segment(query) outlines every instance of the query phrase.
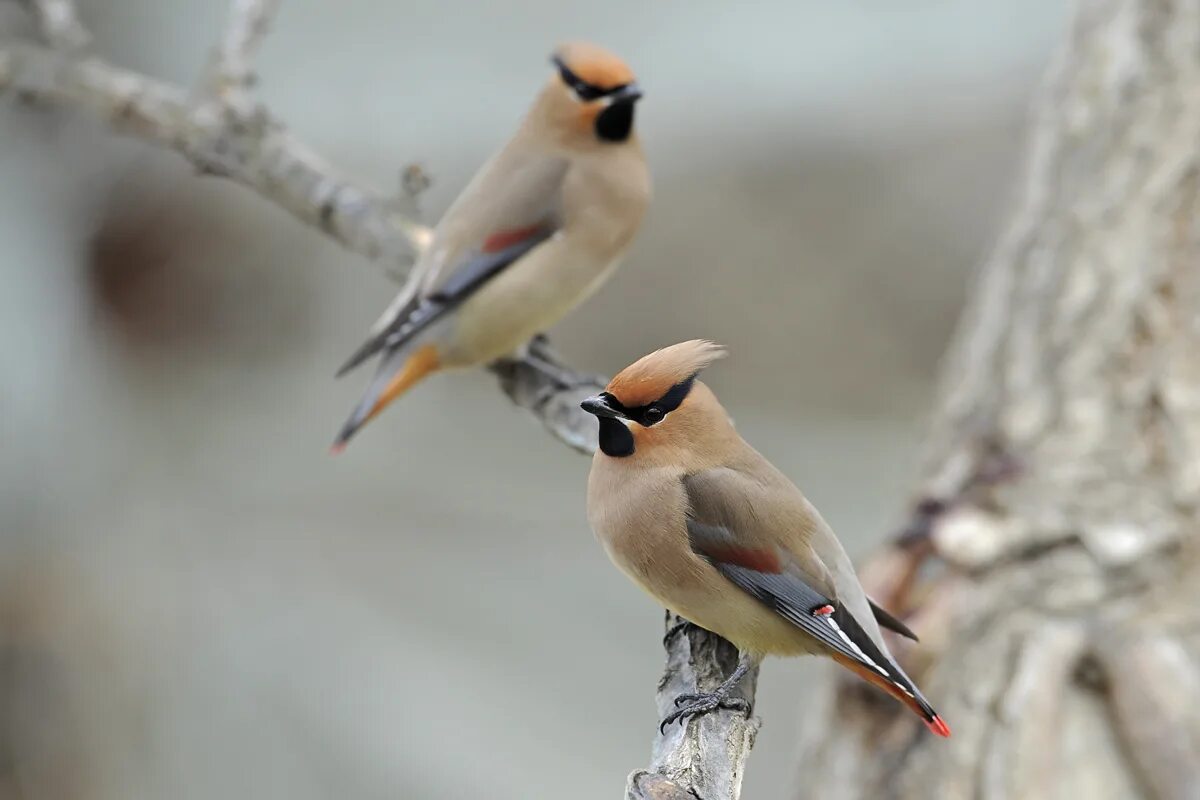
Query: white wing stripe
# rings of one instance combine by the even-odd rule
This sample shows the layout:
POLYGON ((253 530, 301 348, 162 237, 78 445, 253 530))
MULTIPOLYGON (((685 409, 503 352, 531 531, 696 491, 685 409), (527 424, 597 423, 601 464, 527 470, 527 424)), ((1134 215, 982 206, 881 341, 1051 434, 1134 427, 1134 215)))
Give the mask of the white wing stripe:
POLYGON ((820 618, 825 620, 848 646, 866 663, 878 671, 885 677, 891 678, 890 673, 868 657, 858 645, 852 641, 849 637, 837 624, 833 619, 831 615, 824 615, 820 618))

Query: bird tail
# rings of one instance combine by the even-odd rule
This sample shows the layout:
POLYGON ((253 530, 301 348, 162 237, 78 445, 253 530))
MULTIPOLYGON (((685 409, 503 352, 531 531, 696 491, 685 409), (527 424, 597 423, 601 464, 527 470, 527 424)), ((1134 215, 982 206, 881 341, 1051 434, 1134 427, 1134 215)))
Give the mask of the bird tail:
POLYGON ((413 340, 415 336, 435 322, 449 309, 449 305, 438 298, 420 296, 417 276, 415 272, 406 288, 398 294, 372 326, 365 342, 356 349, 337 371, 336 377, 341 377, 379 352, 395 350, 413 340))
POLYGON ((948 738, 951 734, 950 728, 898 666, 892 663, 887 666, 895 670, 896 680, 889 680, 860 662, 838 653, 831 653, 833 659, 865 680, 893 696, 919 716, 933 733, 948 738))
POLYGON ((438 351, 435 345, 427 343, 410 352, 409 348, 401 347, 391 348, 385 355, 375 376, 357 407, 340 431, 332 447, 334 453, 342 452, 351 437, 368 422, 380 413, 386 406, 441 366, 438 351))

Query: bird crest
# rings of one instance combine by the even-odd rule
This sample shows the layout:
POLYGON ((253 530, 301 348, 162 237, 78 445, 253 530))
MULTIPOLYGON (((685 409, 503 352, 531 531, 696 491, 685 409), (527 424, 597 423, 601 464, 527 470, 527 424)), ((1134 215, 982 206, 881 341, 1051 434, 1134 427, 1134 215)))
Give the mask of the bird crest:
POLYGON ((563 44, 556 49, 553 60, 587 85, 600 90, 609 90, 632 83, 636 80, 633 72, 625 62, 613 53, 591 43, 577 41, 563 44))
POLYGON ((708 340, 696 339, 663 348, 645 356, 623 370, 611 380, 606 390, 627 407, 635 407, 651 403, 662 397, 674 386, 691 378, 717 360, 725 356, 727 352, 724 347, 708 340))

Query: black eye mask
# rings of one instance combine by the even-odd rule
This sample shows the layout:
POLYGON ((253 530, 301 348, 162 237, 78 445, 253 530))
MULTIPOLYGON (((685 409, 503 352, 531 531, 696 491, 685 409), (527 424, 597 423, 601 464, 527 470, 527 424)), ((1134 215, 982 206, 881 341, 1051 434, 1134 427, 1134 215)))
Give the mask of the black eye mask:
MULTIPOLYGON (((601 395, 610 407, 626 418, 644 427, 650 427, 660 422, 671 412, 678 408, 693 388, 695 375, 676 384, 658 400, 652 403, 632 408, 624 406, 613 394, 605 392, 601 395)), ((599 419, 599 445, 602 452, 613 457, 625 457, 633 454, 635 450, 634 437, 623 422, 616 418, 603 417, 599 419)))
POLYGON ((550 60, 558 68, 561 79, 568 86, 584 101, 592 101, 620 92, 626 88, 629 84, 624 84, 605 89, 587 82, 574 73, 557 55, 550 60))

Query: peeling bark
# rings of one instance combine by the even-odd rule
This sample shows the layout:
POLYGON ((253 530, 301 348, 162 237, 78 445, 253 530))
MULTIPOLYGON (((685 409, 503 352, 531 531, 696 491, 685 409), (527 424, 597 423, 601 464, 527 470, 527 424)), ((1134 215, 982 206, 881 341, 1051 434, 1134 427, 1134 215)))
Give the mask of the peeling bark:
POLYGON ((798 796, 850 798, 1200 798, 1200 588, 1197 553, 1200 536, 1200 104, 1200 0, 1084 0, 1039 104, 1027 181, 1016 219, 983 270, 950 349, 912 517, 903 536, 862 570, 872 592, 907 613, 923 644, 898 648, 955 735, 946 742, 929 737, 902 711, 841 680, 818 715, 809 714, 798 796))

